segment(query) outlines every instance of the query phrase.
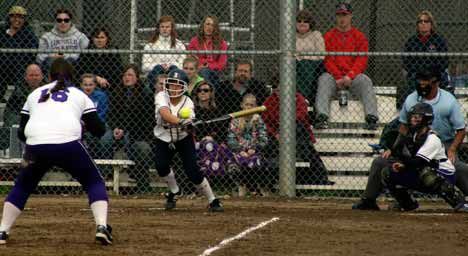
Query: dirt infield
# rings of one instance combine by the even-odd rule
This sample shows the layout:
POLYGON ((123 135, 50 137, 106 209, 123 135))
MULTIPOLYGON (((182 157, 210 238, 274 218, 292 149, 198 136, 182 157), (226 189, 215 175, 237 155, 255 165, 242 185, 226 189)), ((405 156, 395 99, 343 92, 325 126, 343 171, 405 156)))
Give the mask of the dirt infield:
POLYGON ((468 247, 468 214, 452 214, 444 204, 424 203, 419 211, 412 213, 372 212, 350 211, 351 201, 324 200, 320 201, 308 200, 264 199, 260 198, 240 200, 236 199, 225 200, 225 213, 217 214, 207 213, 205 206, 205 201, 201 199, 180 199, 177 211, 167 212, 162 210, 163 198, 115 198, 111 200, 110 222, 113 226, 115 245, 104 247, 94 243, 94 227, 85 197, 32 197, 26 210, 19 219, 11 234, 7 245, 0 248, 0 255, 200 255, 207 249, 250 228, 276 217, 280 219, 249 233, 237 240, 233 240, 208 255, 407 255, 467 255, 468 247))

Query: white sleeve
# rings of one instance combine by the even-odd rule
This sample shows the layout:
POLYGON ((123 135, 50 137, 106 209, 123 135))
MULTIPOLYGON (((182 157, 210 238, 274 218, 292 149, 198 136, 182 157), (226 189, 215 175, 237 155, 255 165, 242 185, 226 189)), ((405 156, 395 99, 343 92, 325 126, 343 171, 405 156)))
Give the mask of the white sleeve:
POLYGON ((86 114, 91 112, 96 111, 96 108, 94 104, 91 99, 87 96, 85 94, 84 99, 83 110, 83 114, 86 114))
POLYGON ((434 134, 429 134, 425 142, 418 151, 416 155, 428 161, 430 161, 436 157, 442 147, 443 147, 441 142, 439 138, 434 134))
POLYGON ((30 108, 31 94, 27 99, 23 106, 22 111, 21 109, 21 114, 24 114, 29 115, 30 113, 30 108))
POLYGON ((169 103, 167 98, 165 92, 159 92, 159 93, 155 95, 155 112, 157 116, 159 114, 159 110, 163 107, 165 107, 169 108, 169 103))

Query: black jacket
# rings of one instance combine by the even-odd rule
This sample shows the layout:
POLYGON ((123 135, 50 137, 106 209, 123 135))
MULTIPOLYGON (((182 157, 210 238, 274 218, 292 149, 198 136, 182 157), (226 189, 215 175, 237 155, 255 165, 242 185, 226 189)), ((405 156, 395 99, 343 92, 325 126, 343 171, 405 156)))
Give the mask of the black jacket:
MULTIPOLYGON (((219 143, 225 142, 226 140, 230 122, 229 120, 214 124, 200 125, 196 126, 196 130, 195 134, 197 140, 201 140, 204 136, 211 136, 219 143)), ((218 108, 213 109, 209 109, 198 107, 195 108, 196 119, 205 121, 219 117, 225 114, 218 108)))
POLYGON ((246 90, 242 93, 240 93, 233 88, 234 81, 223 81, 217 89, 215 93, 217 102, 216 103, 219 108, 225 113, 235 112, 240 110, 241 108, 242 97, 246 94, 250 93, 256 96, 257 100, 257 105, 262 105, 265 100, 270 94, 270 92, 266 86, 265 83, 255 79, 252 79, 247 82, 246 90))
MULTIPOLYGON (((27 65, 35 62, 35 53, 0 53, 0 76, 3 84, 16 84, 18 80, 22 80, 23 78, 24 71, 27 65)), ((0 28, 0 48, 10 48, 33 49, 38 49, 38 39, 29 25, 25 21, 23 28, 19 30, 13 37, 6 33, 10 26, 8 22, 7 25, 0 28)))
MULTIPOLYGON (((441 57, 407 56, 403 56, 403 65, 409 76, 412 77, 420 70, 435 69, 439 70, 442 74, 448 67, 448 57, 441 57)), ((407 52, 447 52, 448 50, 447 42, 445 38, 437 33, 430 34, 428 41, 424 43, 419 39, 418 35, 411 36, 405 44, 404 51, 407 52)))
MULTIPOLYGON (((120 81, 120 77, 122 73, 123 69, 123 65, 119 54, 107 53, 88 53, 84 54, 81 54, 77 67, 77 72, 80 76, 85 73, 90 73, 107 79, 110 84, 110 88, 118 86, 120 81)), ((95 49, 97 48, 91 47, 89 49, 95 49)))
POLYGON ((124 134, 129 134, 131 142, 144 140, 149 141, 154 137, 153 133, 153 129, 155 125, 155 113, 154 97, 149 88, 144 88, 140 85, 133 89, 124 88, 124 85, 119 85, 110 91, 110 108, 108 120, 111 129, 119 128, 124 130, 124 134))

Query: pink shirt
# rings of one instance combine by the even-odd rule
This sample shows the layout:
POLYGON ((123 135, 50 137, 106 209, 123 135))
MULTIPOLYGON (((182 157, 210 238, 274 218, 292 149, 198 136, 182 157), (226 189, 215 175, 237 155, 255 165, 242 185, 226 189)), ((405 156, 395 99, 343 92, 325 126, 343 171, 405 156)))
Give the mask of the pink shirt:
MULTIPOLYGON (((225 67, 227 63, 227 54, 197 54, 198 59, 199 57, 200 66, 203 66, 207 62, 209 69, 213 70, 222 71, 225 67)), ((197 37, 193 37, 190 41, 188 48, 190 50, 227 50, 228 48, 226 41, 221 40, 219 49, 213 49, 213 43, 211 39, 206 41, 201 45, 197 37)))

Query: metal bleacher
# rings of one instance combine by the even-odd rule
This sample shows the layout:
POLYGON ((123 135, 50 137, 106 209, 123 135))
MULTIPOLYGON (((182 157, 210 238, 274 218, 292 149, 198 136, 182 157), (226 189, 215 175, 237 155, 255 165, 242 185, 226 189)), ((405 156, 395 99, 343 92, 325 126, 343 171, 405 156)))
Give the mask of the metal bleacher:
MULTIPOLYGON (((356 191, 364 190, 366 185, 368 172, 375 154, 372 149, 368 144, 370 143, 374 144, 378 143, 383 126, 395 118, 398 114, 395 103, 396 87, 375 87, 376 89, 380 125, 378 130, 372 131, 363 129, 364 119, 362 104, 356 100, 350 100, 347 107, 340 107, 337 101, 333 100, 331 104, 330 119, 330 129, 314 130, 317 140, 315 147, 320 154, 323 161, 328 170, 330 180, 334 181, 335 185, 297 185, 297 189, 301 189, 347 191, 356 191)), ((462 111, 465 113, 468 108, 468 88, 457 88, 455 94, 462 106, 462 111)), ((299 161, 296 165, 297 168, 307 168, 309 163, 299 161)))

